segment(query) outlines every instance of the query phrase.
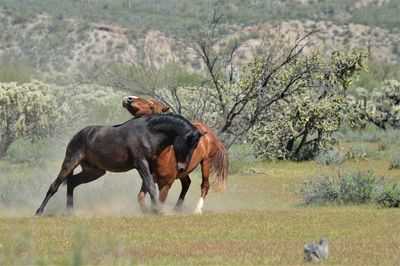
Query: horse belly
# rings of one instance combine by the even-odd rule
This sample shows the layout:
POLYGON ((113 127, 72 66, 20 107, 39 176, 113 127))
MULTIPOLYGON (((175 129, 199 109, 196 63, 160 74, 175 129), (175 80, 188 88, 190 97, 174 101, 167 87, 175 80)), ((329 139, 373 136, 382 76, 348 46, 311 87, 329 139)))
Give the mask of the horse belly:
POLYGON ((101 169, 112 172, 125 172, 133 169, 133 164, 132 160, 128 154, 128 153, 121 150, 117 151, 101 152, 88 152, 85 159, 89 161, 92 164, 96 166, 101 169))

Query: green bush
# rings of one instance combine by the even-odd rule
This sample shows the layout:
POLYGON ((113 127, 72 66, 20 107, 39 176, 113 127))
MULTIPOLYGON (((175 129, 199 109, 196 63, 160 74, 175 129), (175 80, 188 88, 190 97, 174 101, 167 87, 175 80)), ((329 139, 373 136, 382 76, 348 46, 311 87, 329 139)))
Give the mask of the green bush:
POLYGON ((381 194, 378 196, 377 201, 380 204, 386 207, 396 207, 396 208, 400 207, 400 184, 397 182, 392 182, 394 183, 387 184, 381 194))
POLYGON ((381 178, 374 176, 372 172, 364 173, 358 172, 351 174, 345 175, 341 178, 340 183, 340 194, 339 201, 343 203, 350 203, 363 204, 371 202, 374 200, 376 193, 377 186, 381 178))
POLYGON ((337 165, 342 163, 346 160, 345 155, 337 150, 326 150, 328 151, 323 151, 318 154, 315 158, 315 160, 318 164, 326 166, 329 165, 337 165))
POLYGON ((337 202, 340 196, 340 187, 337 181, 331 177, 327 176, 322 178, 316 182, 314 181, 308 181, 304 183, 302 188, 300 192, 304 199, 307 204, 322 204, 333 203, 337 202))
POLYGON ((308 204, 353 204, 363 204, 373 202, 376 196, 382 178, 376 176, 371 172, 365 173, 358 172, 354 173, 349 173, 339 176, 339 178, 334 178, 330 176, 326 176, 312 181, 305 182, 302 187, 300 193, 303 197, 307 205, 308 204))
POLYGON ((382 152, 378 152, 371 149, 365 144, 363 143, 359 144, 357 144, 352 146, 350 150, 346 155, 347 158, 350 159, 358 160, 377 159, 382 158, 383 154, 382 152))
POLYGON ((390 181, 383 177, 376 176, 371 172, 364 173, 360 172, 342 174, 337 178, 326 176, 313 180, 305 182, 301 188, 300 192, 306 204, 326 205, 329 204, 358 204, 377 203, 386 207, 400 207, 400 183, 395 181, 390 181))
POLYGON ((400 167, 400 151, 396 151, 396 153, 395 151, 391 157, 390 161, 390 165, 389 169, 399 169, 400 167))

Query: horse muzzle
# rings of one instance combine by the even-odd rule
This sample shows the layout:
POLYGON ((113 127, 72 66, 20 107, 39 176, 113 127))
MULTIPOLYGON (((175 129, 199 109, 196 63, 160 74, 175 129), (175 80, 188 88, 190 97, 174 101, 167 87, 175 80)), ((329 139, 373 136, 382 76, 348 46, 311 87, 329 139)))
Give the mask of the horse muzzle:
POLYGON ((125 107, 131 105, 131 103, 132 103, 134 99, 130 96, 126 96, 128 97, 124 97, 122 101, 122 105, 125 107))
POLYGON ((176 169, 178 172, 179 173, 184 173, 186 171, 187 167, 187 163, 178 162, 176 165, 176 169))

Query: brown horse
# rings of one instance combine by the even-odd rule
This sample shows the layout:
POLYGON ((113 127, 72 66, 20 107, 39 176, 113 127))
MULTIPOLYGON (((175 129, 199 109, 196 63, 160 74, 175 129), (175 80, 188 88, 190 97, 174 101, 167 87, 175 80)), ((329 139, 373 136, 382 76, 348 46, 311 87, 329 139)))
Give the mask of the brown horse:
MULTIPOLYGON (((175 169, 176 161, 174 152, 171 146, 168 147, 161 152, 153 162, 151 170, 155 181, 158 185, 160 192, 159 199, 161 203, 165 202, 169 190, 175 179, 180 179, 182 185, 182 189, 177 203, 175 208, 179 211, 182 207, 185 196, 189 188, 191 182, 189 174, 201 163, 202 176, 201 193, 195 212, 201 214, 204 201, 210 187, 210 179, 213 190, 217 192, 223 190, 226 184, 227 179, 229 162, 227 152, 225 148, 211 129, 201 122, 192 121, 193 125, 202 132, 208 132, 199 141, 198 145, 193 152, 192 157, 185 172, 180 173, 175 169)), ((128 96, 123 98, 123 105, 132 115, 136 116, 167 112, 169 108, 163 106, 154 99, 148 100, 134 96, 128 96)), ((144 199, 147 191, 143 184, 138 196, 138 201, 144 211, 145 210, 144 199)))

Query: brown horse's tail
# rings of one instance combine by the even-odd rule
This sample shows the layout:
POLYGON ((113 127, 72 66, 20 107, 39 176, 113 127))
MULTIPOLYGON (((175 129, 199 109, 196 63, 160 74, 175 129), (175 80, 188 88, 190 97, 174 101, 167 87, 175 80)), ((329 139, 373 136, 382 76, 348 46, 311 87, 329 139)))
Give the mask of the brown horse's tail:
POLYGON ((216 146, 217 151, 216 152, 211 159, 210 176, 210 181, 213 191, 218 192, 223 191, 225 187, 227 181, 229 164, 229 159, 227 151, 222 143, 217 139, 216 146))

